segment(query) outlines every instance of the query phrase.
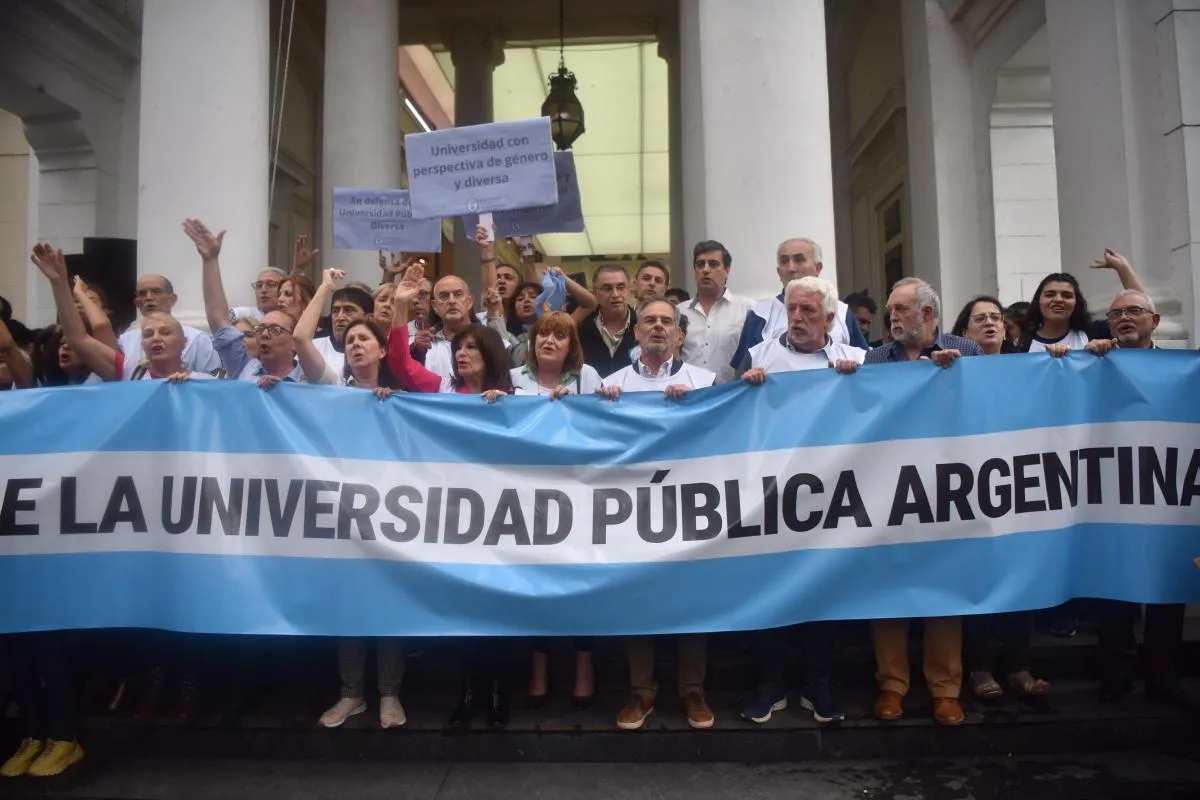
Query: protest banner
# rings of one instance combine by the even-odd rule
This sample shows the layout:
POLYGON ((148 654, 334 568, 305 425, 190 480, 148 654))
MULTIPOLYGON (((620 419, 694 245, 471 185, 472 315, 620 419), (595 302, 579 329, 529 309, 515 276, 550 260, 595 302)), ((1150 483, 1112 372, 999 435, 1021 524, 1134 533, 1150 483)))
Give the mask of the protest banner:
POLYGON ((334 188, 333 193, 333 234, 335 250, 389 250, 405 252, 441 252, 441 221, 436 219, 413 219, 409 190, 381 190, 350 188, 334 188))
POLYGON ((531 236, 546 233, 577 233, 585 230, 580 191, 575 167, 574 154, 569 151, 561 151, 554 154, 555 169, 558 186, 558 201, 553 205, 495 213, 496 236, 503 237, 531 236))
POLYGON ((407 169, 414 213, 419 218, 464 216, 470 214, 552 205, 557 202, 557 185, 548 117, 455 128, 405 135, 407 169))
POLYGON ((160 627, 193 632, 338 635, 611 635, 761 629, 813 620, 948 616, 1051 607, 1077 596, 1157 603, 1200 601, 1194 559, 1200 548, 1200 360, 1194 352, 1116 352, 1102 359, 1083 352, 1061 360, 1038 355, 964 358, 945 371, 928 362, 771 375, 762 387, 736 384, 691 392, 680 403, 652 393, 564 398, 504 397, 491 406, 474 397, 399 394, 382 403, 366 390, 283 384, 269 394, 243 382, 137 383, 0 393, 0 632, 89 627, 160 627), (1013 385, 1054 402, 1012 403, 1013 385))

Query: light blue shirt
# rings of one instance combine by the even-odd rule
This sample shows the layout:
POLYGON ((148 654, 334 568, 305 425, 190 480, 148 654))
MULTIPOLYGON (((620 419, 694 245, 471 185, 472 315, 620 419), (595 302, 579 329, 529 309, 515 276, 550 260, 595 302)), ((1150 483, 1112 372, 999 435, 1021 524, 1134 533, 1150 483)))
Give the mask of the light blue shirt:
MULTIPOLYGON (((261 362, 248 354, 242 332, 231 326, 224 326, 212 336, 212 343, 224 367, 227 379, 248 380, 256 380, 267 373, 261 362)), ((297 362, 293 369, 283 380, 295 382, 303 382, 303 370, 297 362)))

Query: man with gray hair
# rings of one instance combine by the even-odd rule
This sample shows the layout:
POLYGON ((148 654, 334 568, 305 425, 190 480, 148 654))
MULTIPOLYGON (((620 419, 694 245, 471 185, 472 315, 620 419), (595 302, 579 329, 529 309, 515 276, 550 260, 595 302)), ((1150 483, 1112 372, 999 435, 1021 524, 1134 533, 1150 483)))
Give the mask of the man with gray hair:
MULTIPOLYGON (((867 354, 864 349, 833 340, 830 333, 836 317, 838 304, 836 289, 828 281, 812 276, 789 281, 784 291, 788 327, 784 332, 757 345, 749 351, 746 361, 749 367, 742 376, 749 384, 760 385, 766 381, 769 373, 834 368, 843 373, 855 372, 867 354)), ((801 706, 812 713, 816 722, 823 724, 844 720, 844 715, 831 683, 835 627, 829 622, 815 622, 797 626, 796 633, 803 646, 806 673, 800 699, 801 706)), ((755 697, 741 712, 742 719, 760 724, 768 722, 773 713, 787 708, 788 702, 785 687, 785 669, 788 632, 779 630, 757 631, 751 639, 760 670, 759 684, 755 697)))
MULTIPOLYGON (((940 300, 929 283, 917 278, 905 278, 895 283, 887 303, 893 343, 867 352, 865 364, 927 360, 947 369, 960 357, 982 355, 980 346, 967 338, 940 333, 940 300)), ((962 680, 962 626, 960 617, 933 617, 924 619, 924 674, 933 702, 933 717, 940 725, 957 726, 964 721, 964 713, 959 702, 962 680)), ((895 720, 903 716, 903 701, 910 687, 908 649, 909 619, 888 619, 871 621, 877 665, 876 676, 880 686, 873 712, 881 720, 895 720)))
MULTIPOLYGON (((155 274, 147 274, 139 277, 136 284, 134 303, 143 319, 153 313, 171 313, 178 300, 171 281, 164 276, 155 274)), ((186 343, 182 358, 192 371, 216 375, 221 367, 220 359, 212 344, 211 336, 206 332, 188 325, 181 325, 186 343)), ((143 349, 142 325, 138 321, 119 337, 118 344, 124 356, 124 379, 128 380, 147 357, 143 349)))
POLYGON ((890 321, 892 341, 889 345, 873 349, 866 355, 866 364, 928 359, 943 367, 948 367, 960 356, 983 355, 980 345, 967 338, 940 332, 940 299, 931 286, 922 279, 911 277, 902 279, 895 284, 889 297, 886 308, 890 321))
POLYGON ((261 321, 266 314, 279 308, 278 297, 281 285, 288 276, 282 269, 275 267, 265 267, 257 276, 250 286, 255 292, 255 306, 240 306, 231 308, 229 314, 229 320, 231 324, 239 318, 248 317, 261 321))
MULTIPOLYGON (((746 360, 749 350, 761 342, 776 338, 786 330, 789 324, 783 292, 775 297, 756 302, 746 315, 741 334, 731 365, 738 370, 746 360)), ((786 239, 777 248, 777 272, 784 287, 792 281, 804 277, 819 277, 823 268, 821 247, 814 240, 803 237, 786 239)), ((870 346, 857 323, 853 311, 846 303, 838 301, 829 335, 833 342, 845 344, 865 350, 870 346)))

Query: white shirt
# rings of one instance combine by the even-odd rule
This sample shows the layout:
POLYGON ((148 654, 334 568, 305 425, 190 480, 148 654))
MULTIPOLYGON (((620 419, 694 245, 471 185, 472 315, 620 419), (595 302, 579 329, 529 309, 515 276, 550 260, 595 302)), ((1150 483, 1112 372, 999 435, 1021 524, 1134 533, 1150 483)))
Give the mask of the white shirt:
POLYGON ((770 373, 828 368, 830 363, 842 360, 852 360, 862 365, 867 351, 828 338, 825 347, 812 353, 800 353, 786 343, 786 334, 770 338, 750 349, 751 366, 761 368, 770 373))
MULTIPOLYGON (((754 313, 764 319, 763 341, 778 337, 788 329, 786 305, 777 297, 757 302, 752 309, 754 313)), ((828 335, 834 343, 850 344, 850 333, 846 325, 846 319, 850 309, 847 304, 839 300, 832 325, 828 335)))
POLYGON ((603 380, 603 386, 617 386, 624 392, 658 391, 662 392, 670 385, 685 385, 692 389, 704 388, 714 385, 717 376, 712 371, 672 358, 655 373, 640 360, 610 375, 603 380))
MULTIPOLYGON (((576 377, 561 384, 566 387, 568 394, 592 394, 603 385, 598 373, 591 365, 584 364, 576 377)), ((526 367, 519 367, 511 370, 510 374, 516 395, 532 395, 549 396, 552 391, 541 386, 538 382, 536 376, 530 373, 526 367)))
MULTIPOLYGON (((1072 329, 1065 336, 1050 344, 1064 344, 1071 350, 1076 350, 1083 349, 1090 340, 1085 332, 1078 330, 1072 329)), ((1048 344, 1035 337, 1031 338, 1029 349, 1029 353, 1045 352, 1048 344)))
POLYGON ((234 324, 238 318, 247 317, 260 322, 266 314, 256 307, 231 307, 229 313, 229 318, 230 324, 234 324))
POLYGON ((327 365, 338 375, 342 374, 345 361, 345 357, 344 352, 339 352, 335 349, 332 336, 324 336, 313 340, 313 344, 315 348, 321 355, 327 365))
POLYGON ((737 347, 746 315, 752 305, 749 300, 732 294, 726 289, 707 314, 703 310, 698 296, 680 306, 681 312, 689 318, 688 328, 682 350, 683 360, 690 364, 704 368, 714 373, 718 384, 729 382, 734 378, 734 371, 730 364, 737 347))
MULTIPOLYGON (((186 343, 182 356, 183 363, 195 372, 215 374, 221 367, 220 359, 212 345, 211 336, 206 332, 191 326, 182 325, 186 343)), ((146 357, 144 352, 140 325, 136 324, 119 337, 118 344, 125 357, 123 379, 129 379, 141 361, 146 357)))

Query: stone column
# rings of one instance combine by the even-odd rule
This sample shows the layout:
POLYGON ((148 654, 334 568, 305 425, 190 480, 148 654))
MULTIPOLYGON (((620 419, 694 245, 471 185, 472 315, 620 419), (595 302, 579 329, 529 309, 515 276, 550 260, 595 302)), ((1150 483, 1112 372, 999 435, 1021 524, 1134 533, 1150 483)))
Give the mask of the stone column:
POLYGON ((668 150, 670 229, 670 277, 672 286, 685 287, 693 277, 690 265, 690 246, 686 243, 683 210, 683 175, 684 171, 682 145, 683 138, 681 58, 678 27, 669 27, 660 31, 658 55, 667 62, 668 74, 668 150))
POLYGON ((200 263, 193 244, 181 231, 181 222, 187 217, 201 218, 214 230, 228 229, 221 258, 226 289, 231 304, 252 304, 253 294, 248 284, 266 263, 268 232, 268 130, 270 71, 269 0, 212 0, 202 3, 181 3, 170 0, 147 0, 143 8, 139 156, 138 271, 162 273, 171 279, 180 298, 175 313, 186 323, 206 327, 200 281, 200 263))
POLYGON ((837 284, 825 27, 824 0, 749 0, 732 4, 723 0, 680 0, 681 36, 684 225, 687 248, 700 239, 719 239, 730 249, 734 259, 730 282, 733 292, 754 297, 768 297, 780 291, 775 262, 775 246, 789 236, 809 236, 824 247, 825 278, 837 284))
POLYGON ((907 256, 912 274, 931 283, 941 296, 944 324, 968 298, 983 291, 995 292, 995 277, 984 273, 980 230, 981 220, 977 183, 977 155, 975 147, 975 108, 970 53, 937 0, 912 0, 902 5, 902 28, 905 69, 905 91, 909 161, 911 256, 907 256))
POLYGON ((375 286, 381 278, 376 251, 333 251, 332 222, 332 194, 335 187, 390 189, 401 187, 402 134, 400 125, 401 101, 399 78, 399 13, 397 0, 332 0, 326 4, 323 130, 323 209, 321 248, 324 264, 334 264, 347 270, 347 278, 375 286))
POLYGON ((1181 331, 1166 330, 1159 344, 1166 344, 1168 335, 1181 345, 1195 347, 1200 337, 1196 332, 1200 322, 1200 8, 1193 2, 1173 0, 1171 12, 1155 21, 1163 111, 1159 124, 1165 151, 1165 185, 1167 192, 1167 239, 1170 279, 1163 292, 1154 292, 1160 311, 1173 311, 1170 300, 1178 300, 1181 331))
MULTIPOLYGON (((1163 340, 1184 340, 1182 296, 1194 307, 1190 269, 1182 260, 1191 256, 1199 212, 1180 191, 1189 163, 1184 152, 1172 160, 1173 144, 1183 144, 1181 84, 1159 70, 1171 70, 1184 85, 1195 70, 1171 63, 1177 52, 1164 27, 1157 38, 1152 4, 1133 4, 1118 0, 1053 0, 1046 8, 1052 87, 1062 263, 1064 270, 1076 276, 1093 311, 1104 310, 1121 287, 1110 273, 1091 270, 1088 266, 1107 246, 1128 256, 1157 302, 1164 319, 1158 333, 1163 340)), ((1162 21, 1173 30, 1172 14, 1162 21)))
MULTIPOLYGON (((449 49, 454 67, 455 126, 460 127, 494 122, 493 105, 493 70, 504 61, 503 41, 489 28, 481 24, 463 22, 448 35, 446 43, 449 49)), ((453 272, 467 282, 476 298, 476 309, 478 312, 482 287, 478 248, 474 243, 475 230, 465 230, 462 219, 454 219, 453 272)))

